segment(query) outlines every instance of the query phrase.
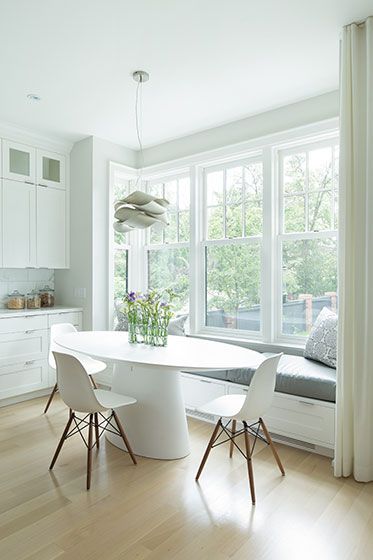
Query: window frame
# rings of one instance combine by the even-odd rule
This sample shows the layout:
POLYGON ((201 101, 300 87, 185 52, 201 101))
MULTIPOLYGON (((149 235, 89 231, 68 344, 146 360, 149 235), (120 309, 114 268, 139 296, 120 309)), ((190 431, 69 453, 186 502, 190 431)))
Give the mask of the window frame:
MULTIPOLYGON (((191 181, 190 184, 190 193, 189 216, 189 241, 164 242, 155 244, 150 243, 150 227, 148 231, 144 231, 143 238, 144 246, 143 244, 142 267, 142 273, 143 271, 145 289, 148 289, 149 269, 149 260, 148 256, 150 251, 168 250, 185 248, 189 249, 189 256, 190 254, 191 232, 191 181)), ((156 184, 169 182, 175 180, 179 181, 181 179, 190 178, 189 168, 173 173, 168 172, 163 175, 150 176, 146 176, 144 186, 147 193, 149 190, 149 186, 156 184)), ((177 219, 177 236, 179 239, 179 216, 177 219)), ((190 315, 191 297, 189 288, 189 304, 188 306, 190 315)), ((189 285, 190 287, 191 273, 191 268, 189 265, 189 285)), ((176 211, 177 217, 182 210, 178 208, 176 211)), ((179 189, 179 184, 177 188, 179 189)))
MULTIPOLYGON (((317 149, 328 147, 332 147, 332 179, 333 185, 331 190, 334 194, 334 175, 335 147, 339 145, 339 138, 338 131, 324 139, 313 139, 304 140, 300 139, 290 147, 286 147, 277 146, 275 149, 275 164, 277 168, 277 179, 275 183, 275 201, 277 213, 276 226, 276 245, 274 249, 276 261, 274 275, 275 280, 274 284, 275 288, 274 301, 274 341, 278 343, 292 343, 297 345, 304 346, 307 337, 299 335, 287 335, 282 332, 283 310, 282 300, 283 286, 283 243, 288 241, 327 239, 335 239, 338 246, 338 229, 333 229, 314 231, 310 231, 307 229, 304 232, 285 232, 285 225, 284 210, 285 208, 284 201, 283 166, 285 156, 296 154, 304 150, 307 154, 306 161, 306 167, 308 164, 308 152, 317 149)), ((305 211, 305 227, 307 228, 308 224, 308 206, 306 202, 305 211)), ((308 197, 309 192, 307 187, 304 195, 308 197)))
MULTIPOLYGON (((259 246, 260 250, 261 266, 259 298, 261 303, 263 299, 263 267, 264 263, 263 238, 263 230, 262 235, 258 235, 241 237, 226 237, 219 239, 208 239, 208 208, 211 208, 207 204, 207 174, 211 172, 223 170, 223 178, 224 192, 225 194, 226 173, 227 169, 257 163, 261 163, 263 168, 263 182, 262 205, 264 198, 264 175, 263 152, 255 150, 255 153, 248 153, 236 159, 231 158, 227 161, 214 162, 200 166, 200 182, 199 187, 202 192, 202 207, 194 209, 201 214, 201 220, 202 228, 198 242, 198 246, 197 250, 200 254, 199 258, 202 271, 203 281, 203 297, 200 297, 198 318, 197 323, 198 332, 202 334, 214 334, 220 337, 242 338, 243 337, 258 340, 262 340, 263 336, 263 315, 261 311, 260 331, 254 331, 207 326, 205 323, 207 312, 207 280, 206 257, 208 247, 219 246, 246 245, 259 246)), ((226 203, 226 195, 224 194, 223 210, 224 222, 224 234, 226 234, 226 208, 230 205, 226 203)), ((242 223, 242 231, 244 232, 245 225, 242 223)), ((244 203, 241 210, 244 211, 244 203)))
POLYGON ((115 232, 113 226, 114 219, 113 210, 115 199, 114 193, 115 181, 115 176, 119 171, 124 181, 128 181, 129 192, 137 176, 136 170, 132 168, 109 161, 109 178, 108 201, 108 221, 109 225, 108 240, 108 256, 107 260, 108 268, 108 311, 107 315, 109 328, 113 328, 115 315, 114 303, 115 259, 115 251, 122 250, 126 252, 127 269, 126 286, 126 290, 130 289, 130 286, 136 284, 137 279, 132 276, 135 269, 133 265, 135 244, 130 238, 134 233, 126 233, 126 243, 122 245, 120 249, 115 247, 115 232))

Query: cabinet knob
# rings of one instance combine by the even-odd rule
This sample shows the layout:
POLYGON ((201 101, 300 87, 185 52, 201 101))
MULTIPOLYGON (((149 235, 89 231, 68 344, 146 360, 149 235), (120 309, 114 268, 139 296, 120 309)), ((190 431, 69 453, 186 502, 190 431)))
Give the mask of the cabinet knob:
POLYGON ((35 183, 31 181, 25 180, 24 182, 25 184, 34 185, 35 183))
POLYGON ((34 364, 34 360, 30 360, 32 361, 27 361, 25 362, 25 366, 31 365, 34 364))
POLYGON ((39 182, 38 186, 42 187, 47 188, 48 186, 44 184, 40 184, 39 182))

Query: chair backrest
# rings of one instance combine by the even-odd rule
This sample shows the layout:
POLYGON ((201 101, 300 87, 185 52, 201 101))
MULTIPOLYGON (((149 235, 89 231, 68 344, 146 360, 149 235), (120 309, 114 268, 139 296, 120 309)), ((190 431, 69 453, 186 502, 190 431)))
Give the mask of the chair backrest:
POLYGON ((71 355, 53 351, 54 358, 57 368, 57 382, 60 394, 62 399, 68 407, 75 411, 82 412, 98 412, 106 409, 98 402, 95 393, 88 375, 83 366, 77 358, 71 355))
POLYGON ((50 331, 50 343, 48 360, 51 368, 56 369, 56 365, 55 360, 53 355, 53 351, 61 351, 61 347, 60 347, 54 342, 57 336, 74 332, 77 332, 77 330, 73 324, 69 323, 58 323, 60 324, 55 324, 51 326, 50 331))
POLYGON ((272 403, 274 394, 276 380, 277 366, 283 353, 266 358, 258 367, 251 381, 246 398, 243 405, 236 418, 240 420, 256 420, 264 415, 270 407, 272 403))

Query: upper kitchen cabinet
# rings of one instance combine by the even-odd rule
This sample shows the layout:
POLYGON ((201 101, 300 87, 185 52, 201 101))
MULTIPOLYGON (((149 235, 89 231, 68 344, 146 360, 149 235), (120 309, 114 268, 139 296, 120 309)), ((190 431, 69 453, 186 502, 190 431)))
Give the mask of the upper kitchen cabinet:
POLYGON ((42 187, 49 187, 65 189, 65 157, 56 153, 41 150, 37 149, 37 184, 42 187))
POLYGON ((33 147, 23 144, 14 142, 7 140, 3 140, 2 150, 3 176, 4 178, 31 184, 35 184, 36 160, 36 151, 33 147))
POLYGON ((3 181, 2 190, 2 245, 3 261, 2 266, 5 268, 27 268, 36 266, 36 195, 35 186, 7 179, 3 181))
POLYGON ((38 266, 55 269, 68 268, 67 245, 68 241, 66 203, 66 192, 59 189, 45 188, 38 186, 36 197, 36 220, 37 242, 36 249, 38 266))

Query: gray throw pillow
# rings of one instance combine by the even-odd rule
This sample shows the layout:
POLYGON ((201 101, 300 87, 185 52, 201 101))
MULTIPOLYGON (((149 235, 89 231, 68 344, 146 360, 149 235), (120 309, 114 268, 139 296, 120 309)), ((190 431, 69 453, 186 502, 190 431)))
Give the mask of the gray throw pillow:
POLYGON ((337 354, 337 326, 338 316, 332 311, 326 307, 324 307, 319 314, 313 326, 306 342, 304 353, 304 357, 323 363, 333 368, 336 368, 337 354))
POLYGON ((123 302, 120 300, 116 300, 114 304, 115 308, 116 318, 116 322, 114 330, 117 331, 128 331, 128 319, 126 315, 122 310, 123 306, 123 302))
POLYGON ((169 325, 168 329, 168 333, 171 335, 184 336, 186 335, 185 330, 185 324, 188 317, 188 315, 181 315, 181 316, 171 319, 169 325))

